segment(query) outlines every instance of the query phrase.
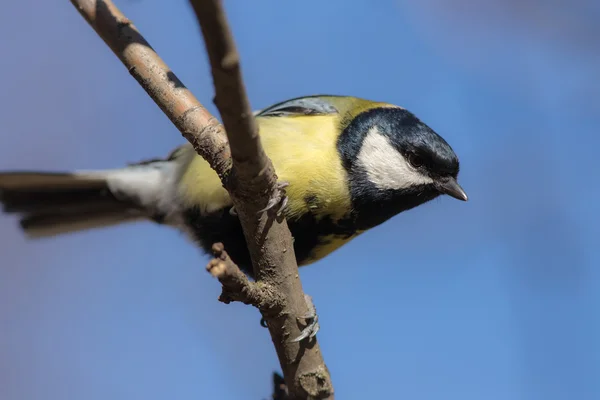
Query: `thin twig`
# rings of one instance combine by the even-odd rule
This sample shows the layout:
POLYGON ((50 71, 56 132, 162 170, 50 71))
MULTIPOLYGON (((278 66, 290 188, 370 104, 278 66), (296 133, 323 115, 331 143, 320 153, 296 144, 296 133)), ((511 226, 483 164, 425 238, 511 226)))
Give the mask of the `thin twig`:
POLYGON ((219 300, 227 304, 234 301, 242 302, 246 304, 250 304, 266 312, 276 314, 283 311, 285 304, 285 299, 282 294, 269 285, 261 282, 252 282, 248 278, 232 260, 226 252, 222 243, 214 243, 212 248, 215 258, 208 263, 207 268, 208 272, 222 283, 223 290, 219 300))
MULTIPOLYGON (((241 221, 252 260, 257 283, 252 285, 241 284, 241 288, 261 289, 260 301, 255 301, 266 321, 282 367, 290 399, 333 399, 333 390, 329 375, 316 340, 294 343, 289 339, 299 335, 301 329, 295 317, 306 314, 307 307, 299 278, 291 237, 285 219, 274 219, 270 213, 258 213, 276 193, 276 176, 272 165, 262 148, 241 77, 238 55, 220 0, 191 0, 202 30, 211 63, 216 92, 216 103, 228 132, 231 150, 222 126, 198 101, 169 69, 135 27, 116 7, 110 0, 70 0, 82 15, 125 65, 132 75, 202 157, 206 159, 217 173, 230 194, 241 221), (268 299, 261 297, 265 293, 271 293, 268 299), (265 292, 260 288, 270 288, 265 292)), ((242 283, 236 272, 232 272, 235 279, 226 282, 242 283)), ((225 263, 226 271, 234 264, 225 263)))

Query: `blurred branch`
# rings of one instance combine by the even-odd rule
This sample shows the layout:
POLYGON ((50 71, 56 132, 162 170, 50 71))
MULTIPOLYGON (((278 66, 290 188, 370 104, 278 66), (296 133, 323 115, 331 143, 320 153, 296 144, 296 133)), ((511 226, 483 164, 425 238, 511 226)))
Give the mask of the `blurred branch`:
POLYGON ((273 375, 273 389, 272 400, 289 400, 287 389, 284 378, 275 372, 273 375))
POLYGON ((209 263, 209 269, 225 266, 224 273, 219 275, 230 300, 246 300, 258 307, 267 324, 280 361, 290 399, 333 399, 333 388, 316 339, 295 343, 289 339, 301 334, 296 317, 306 314, 308 310, 298 273, 291 236, 285 219, 275 218, 275 212, 260 212, 271 199, 279 195, 276 175, 270 160, 263 151, 242 80, 238 54, 220 0, 190 0, 200 23, 211 65, 216 94, 215 101, 228 133, 169 69, 135 27, 116 7, 110 0, 70 0, 81 14, 119 58, 132 75, 202 157, 206 159, 217 173, 231 197, 240 219, 253 263, 256 284, 245 280, 238 274, 239 268, 227 257, 222 248, 217 248, 216 257, 227 259, 209 263), (248 297, 247 289, 252 289, 254 297, 248 297))

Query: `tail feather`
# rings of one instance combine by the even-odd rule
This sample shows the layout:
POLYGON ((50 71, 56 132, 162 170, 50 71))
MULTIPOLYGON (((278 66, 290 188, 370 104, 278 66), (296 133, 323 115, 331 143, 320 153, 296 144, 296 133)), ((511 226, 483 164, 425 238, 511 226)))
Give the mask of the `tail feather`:
POLYGON ((80 173, 7 172, 0 174, 0 201, 3 206, 4 212, 21 214, 21 228, 28 236, 37 238, 118 224, 144 218, 143 210, 134 202, 122 197, 117 199, 109 188, 107 178, 109 174, 100 172, 80 173))
POLYGON ((96 188, 101 185, 106 183, 106 173, 100 172, 75 173, 61 172, 40 172, 18 171, 4 172, 0 173, 0 190, 14 190, 23 189, 27 190, 34 189, 48 189, 69 188, 69 189, 78 188, 82 189, 87 188, 96 188))
POLYGON ((132 210, 96 210, 92 211, 75 213, 51 214, 31 214, 21 219, 20 224, 25 233, 31 238, 40 238, 54 236, 62 234, 71 233, 97 228, 106 227, 121 224, 127 222, 132 222, 146 219, 144 215, 132 210))
POLYGON ((4 212, 11 213, 49 213, 72 212, 78 209, 86 209, 121 204, 118 200, 103 188, 89 189, 64 188, 52 189, 39 189, 11 189, 3 190, 0 199, 4 207, 4 212))

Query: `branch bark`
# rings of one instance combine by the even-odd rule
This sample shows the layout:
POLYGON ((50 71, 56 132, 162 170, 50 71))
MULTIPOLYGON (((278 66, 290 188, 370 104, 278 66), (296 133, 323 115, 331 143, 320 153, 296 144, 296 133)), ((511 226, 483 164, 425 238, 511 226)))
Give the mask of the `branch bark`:
POLYGON ((333 388, 316 339, 297 343, 289 340, 301 334, 297 316, 306 315, 307 307, 298 273, 291 236, 285 219, 276 218, 273 212, 260 212, 272 197, 278 195, 277 178, 271 162, 263 150, 242 79, 238 54, 220 0, 190 0, 198 18, 211 64, 216 95, 215 100, 226 129, 208 112, 159 57, 130 20, 126 18, 110 0, 71 0, 77 9, 123 63, 132 75, 202 157, 206 159, 217 173, 231 197, 240 219, 252 259, 256 283, 248 281, 221 248, 215 248, 216 258, 209 265, 210 272, 221 270, 219 276, 227 297, 221 300, 238 300, 253 304, 259 309, 268 326, 283 372, 290 399, 333 399, 333 388))

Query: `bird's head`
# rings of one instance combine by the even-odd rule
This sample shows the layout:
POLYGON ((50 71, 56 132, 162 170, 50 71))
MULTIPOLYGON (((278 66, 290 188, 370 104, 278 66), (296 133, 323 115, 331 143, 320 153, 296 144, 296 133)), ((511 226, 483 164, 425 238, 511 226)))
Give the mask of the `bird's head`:
POLYGON ((467 201, 467 195, 457 182, 459 167, 458 158, 448 143, 409 111, 398 107, 378 107, 362 112, 350 121, 340 136, 338 144, 344 166, 348 172, 353 206, 357 212, 359 225, 369 228, 383 222, 396 214, 424 203, 442 194, 448 195, 460 200, 467 201))

